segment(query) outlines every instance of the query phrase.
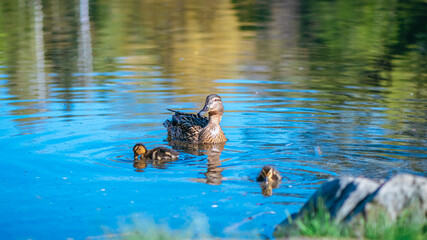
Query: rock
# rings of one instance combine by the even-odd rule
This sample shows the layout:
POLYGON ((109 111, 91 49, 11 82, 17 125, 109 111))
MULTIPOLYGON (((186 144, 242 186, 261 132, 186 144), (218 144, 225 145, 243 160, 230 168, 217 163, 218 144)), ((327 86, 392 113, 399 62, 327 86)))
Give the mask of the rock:
MULTIPOLYGON (((324 183, 310 198, 303 206, 298 213, 292 216, 292 219, 297 218, 309 212, 317 212, 319 209, 319 201, 321 201, 329 212, 332 218, 339 220, 345 219, 359 203, 365 199, 370 194, 377 190, 380 185, 378 182, 362 177, 343 177, 338 179, 331 179, 324 183)), ((282 224, 288 224, 288 219, 286 219, 282 224)))
MULTIPOLYGON (((427 178, 408 174, 401 174, 393 177, 386 181, 382 181, 378 182, 367 178, 357 177, 345 177, 329 180, 325 183, 314 193, 297 214, 290 216, 294 220, 304 215, 318 212, 319 207, 324 207, 329 212, 332 219, 338 222, 349 222, 362 216, 369 216, 372 212, 383 211, 387 212, 391 220, 395 220, 404 209, 413 208, 422 211, 427 218, 427 178)), ((276 227, 275 235, 283 233, 288 228, 289 222, 287 217, 283 222, 276 227)))
POLYGON ((423 212, 426 217, 427 215, 427 178, 408 174, 402 174, 393 177, 387 181, 366 199, 360 206, 364 206, 364 213, 366 214, 374 208, 379 206, 385 209, 392 220, 395 220, 404 209, 415 208, 423 212))

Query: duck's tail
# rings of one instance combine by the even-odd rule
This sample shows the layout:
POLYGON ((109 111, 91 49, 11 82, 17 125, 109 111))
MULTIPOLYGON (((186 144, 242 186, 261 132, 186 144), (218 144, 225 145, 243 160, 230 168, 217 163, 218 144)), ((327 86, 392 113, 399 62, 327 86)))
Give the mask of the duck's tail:
POLYGON ((183 117, 193 117, 191 118, 197 117, 197 115, 189 113, 186 113, 179 111, 167 108, 169 109, 166 110, 168 110, 175 113, 176 114, 172 115, 172 119, 170 124, 172 125, 176 125, 179 121, 180 122, 183 117))
POLYGON ((183 115, 187 115, 190 113, 186 113, 179 111, 167 108, 167 110, 175 113, 176 114, 183 115))

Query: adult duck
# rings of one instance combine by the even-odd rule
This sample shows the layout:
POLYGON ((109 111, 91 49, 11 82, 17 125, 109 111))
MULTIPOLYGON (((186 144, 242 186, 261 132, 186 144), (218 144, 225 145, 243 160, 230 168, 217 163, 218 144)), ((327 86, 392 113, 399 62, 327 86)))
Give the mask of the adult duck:
POLYGON ((170 111, 175 112, 171 120, 167 120, 162 124, 167 128, 168 136, 168 140, 177 140, 192 143, 211 144, 227 142, 227 140, 220 126, 220 124, 224 111, 222 100, 220 96, 216 94, 211 94, 206 97, 205 104, 202 110, 196 114, 190 114, 168 109, 170 111), (202 115, 207 112, 208 114, 208 119, 202 115))

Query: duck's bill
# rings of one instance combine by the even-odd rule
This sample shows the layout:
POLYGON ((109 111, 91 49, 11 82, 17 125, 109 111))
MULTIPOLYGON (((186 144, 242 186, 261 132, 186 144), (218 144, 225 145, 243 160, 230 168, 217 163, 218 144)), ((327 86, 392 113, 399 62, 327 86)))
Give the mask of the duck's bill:
POLYGON ((206 113, 208 112, 209 108, 208 104, 207 106, 206 104, 203 109, 198 112, 198 116, 201 117, 206 113))

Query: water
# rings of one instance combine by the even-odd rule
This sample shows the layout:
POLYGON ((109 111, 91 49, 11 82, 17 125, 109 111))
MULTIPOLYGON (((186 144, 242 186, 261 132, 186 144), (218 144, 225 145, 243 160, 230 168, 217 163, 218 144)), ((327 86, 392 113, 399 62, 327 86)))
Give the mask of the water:
POLYGON ((354 3, 350 1, 213 1, 201 3, 197 1, 56 1, 24 0, 0 2, 0 132, 1 191, 0 204, 0 234, 6 239, 101 238, 146 220, 175 229, 196 225, 215 236, 243 236, 255 232, 270 238, 274 227, 283 220, 286 212, 295 213, 326 178, 352 174, 380 179, 401 172, 427 176, 427 112, 426 1, 399 2, 389 1, 354 3), (148 164, 143 168, 133 168, 132 146, 141 141, 149 148, 168 145, 163 121, 171 117, 168 108, 191 112, 201 110, 206 94, 217 93, 222 97, 226 111, 221 124, 228 140, 220 156, 209 156, 207 151, 191 152, 181 150, 180 160, 162 165, 148 164), (274 165, 285 178, 270 198, 263 196, 255 179, 263 165, 274 165))

